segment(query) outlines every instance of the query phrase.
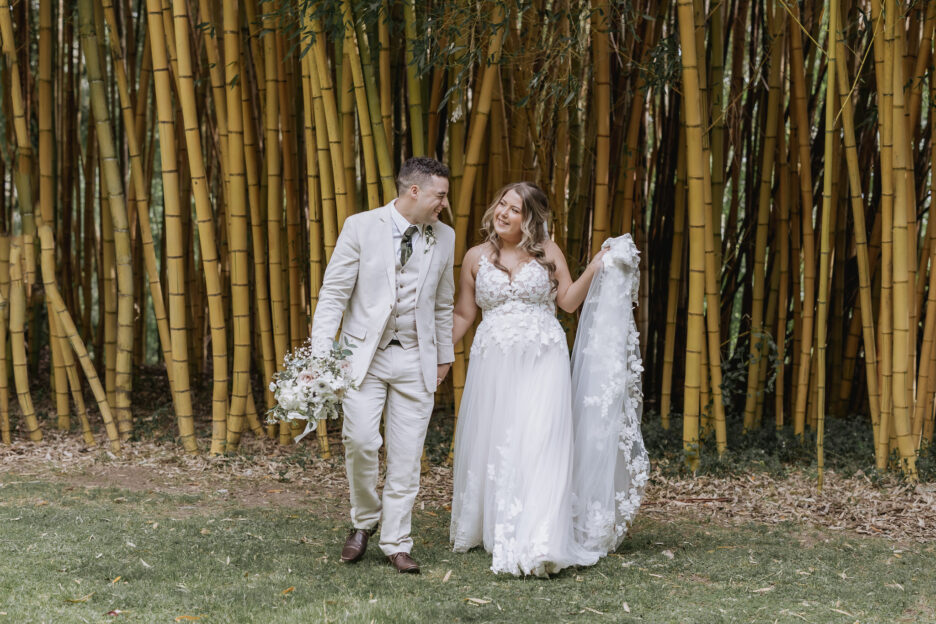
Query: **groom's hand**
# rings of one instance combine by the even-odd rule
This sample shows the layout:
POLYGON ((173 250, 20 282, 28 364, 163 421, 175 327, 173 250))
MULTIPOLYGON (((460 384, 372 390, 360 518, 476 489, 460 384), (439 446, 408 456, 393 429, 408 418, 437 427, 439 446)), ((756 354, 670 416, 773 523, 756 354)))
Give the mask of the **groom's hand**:
POLYGON ((451 363, 437 365, 437 372, 436 383, 437 387, 442 383, 451 367, 451 363))

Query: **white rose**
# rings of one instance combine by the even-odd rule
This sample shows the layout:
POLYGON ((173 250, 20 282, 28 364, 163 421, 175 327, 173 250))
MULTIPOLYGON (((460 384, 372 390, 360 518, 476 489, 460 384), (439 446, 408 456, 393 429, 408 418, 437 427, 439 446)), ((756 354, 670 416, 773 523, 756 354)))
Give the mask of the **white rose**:
POLYGON ((294 410, 300 407, 300 394, 291 389, 282 389, 277 398, 278 403, 286 410, 294 410))

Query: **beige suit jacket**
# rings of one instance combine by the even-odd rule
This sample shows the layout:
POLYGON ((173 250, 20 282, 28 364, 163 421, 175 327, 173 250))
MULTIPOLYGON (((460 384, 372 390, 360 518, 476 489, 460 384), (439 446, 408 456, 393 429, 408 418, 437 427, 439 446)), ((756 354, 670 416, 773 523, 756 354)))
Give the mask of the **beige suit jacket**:
MULTIPOLYGON (((340 341, 346 339, 354 345, 351 358, 354 378, 358 384, 362 381, 371 363, 393 308, 396 289, 396 255, 393 245, 392 222, 389 204, 370 211, 353 215, 346 219, 325 272, 313 320, 312 337, 333 339, 341 325, 340 341)), ((417 285, 415 313, 421 368, 427 390, 434 392, 436 388, 436 366, 454 361, 452 334, 454 295, 453 265, 455 236, 452 228, 440 222, 432 225, 435 242, 426 248, 421 261, 417 285)))

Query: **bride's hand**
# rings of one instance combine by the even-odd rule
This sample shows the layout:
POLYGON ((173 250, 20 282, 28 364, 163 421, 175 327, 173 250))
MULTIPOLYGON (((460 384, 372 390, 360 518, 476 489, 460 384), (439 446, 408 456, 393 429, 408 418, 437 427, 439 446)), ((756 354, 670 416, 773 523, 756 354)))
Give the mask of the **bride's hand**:
POLYGON ((446 377, 451 366, 451 362, 446 364, 437 364, 437 374, 436 383, 438 387, 446 377))
POLYGON ((592 259, 589 263, 589 267, 596 271, 601 267, 601 263, 603 256, 607 253, 608 249, 601 249, 592 259))

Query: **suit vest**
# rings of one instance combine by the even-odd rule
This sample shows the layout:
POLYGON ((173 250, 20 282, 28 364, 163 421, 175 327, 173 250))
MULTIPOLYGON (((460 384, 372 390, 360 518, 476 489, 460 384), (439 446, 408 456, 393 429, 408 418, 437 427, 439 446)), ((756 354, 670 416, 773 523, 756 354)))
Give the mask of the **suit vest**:
POLYGON ((413 251, 405 266, 401 266, 399 254, 396 255, 395 270, 395 289, 393 307, 378 346, 382 349, 387 347, 390 341, 396 339, 407 349, 418 347, 415 311, 417 283, 424 254, 424 242, 421 237, 413 244, 413 251))

